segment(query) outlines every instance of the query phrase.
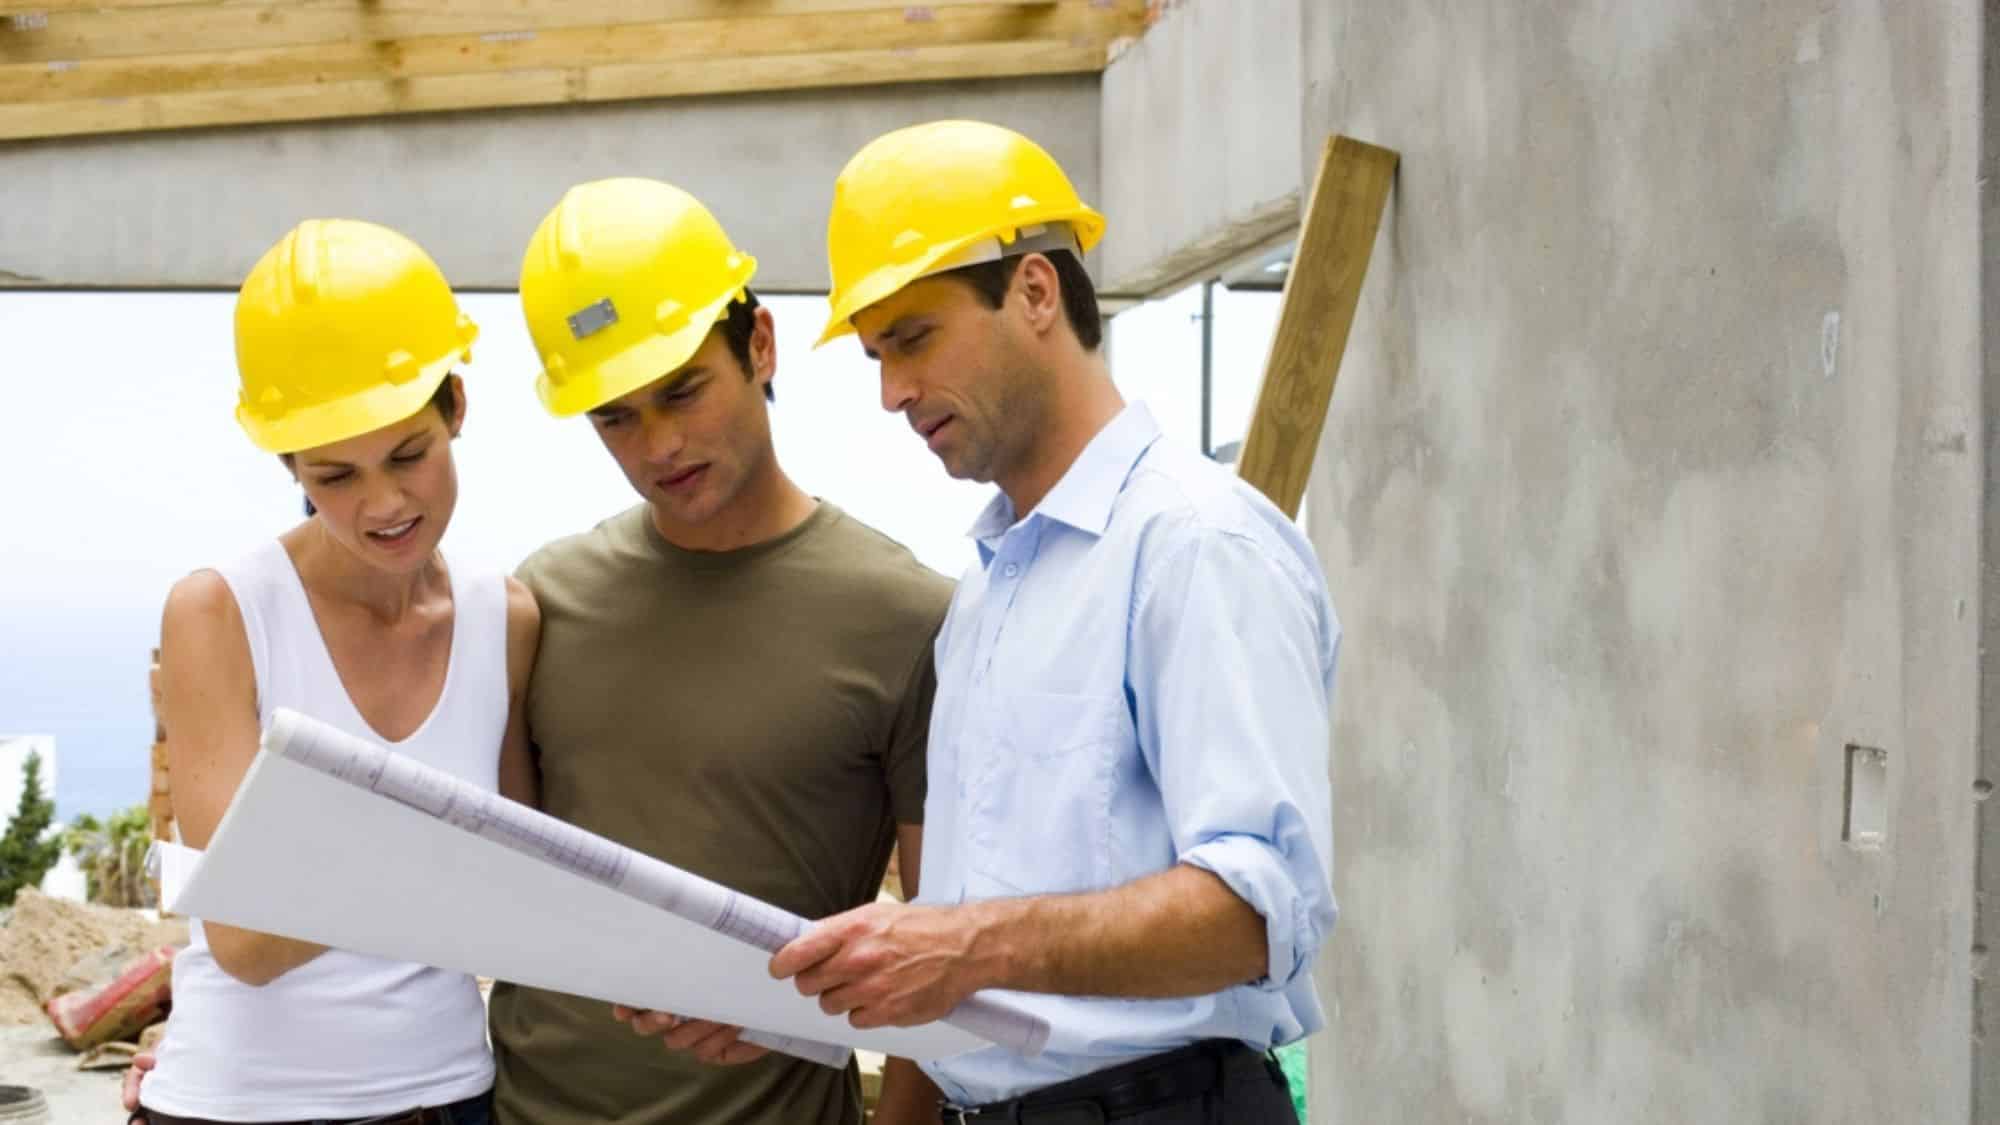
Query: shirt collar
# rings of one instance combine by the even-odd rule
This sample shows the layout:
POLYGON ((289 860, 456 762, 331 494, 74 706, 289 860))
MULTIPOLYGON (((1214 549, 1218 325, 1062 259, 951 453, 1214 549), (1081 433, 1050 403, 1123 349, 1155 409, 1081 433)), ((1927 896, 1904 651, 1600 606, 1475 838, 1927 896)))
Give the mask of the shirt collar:
MULTIPOLYGON (((1162 432, 1146 405, 1134 402, 1126 407, 1094 436, 1079 456, 1032 513, 1099 537, 1107 528, 1117 498, 1136 463, 1162 432)), ((982 561, 990 561, 993 545, 1015 522, 1013 505, 1004 492, 997 493, 967 533, 980 544, 982 561)))

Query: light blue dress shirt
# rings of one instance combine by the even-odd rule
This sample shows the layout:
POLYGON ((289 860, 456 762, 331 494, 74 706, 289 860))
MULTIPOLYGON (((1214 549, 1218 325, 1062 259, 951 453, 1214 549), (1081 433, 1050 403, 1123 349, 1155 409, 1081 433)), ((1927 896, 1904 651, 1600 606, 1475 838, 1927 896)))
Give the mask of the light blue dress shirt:
POLYGON ((1324 1026, 1309 969, 1337 914, 1332 889, 1329 721, 1340 629, 1311 546, 1286 517, 1230 471, 1164 439, 1145 407, 1134 405, 1105 427, 1031 515, 1017 522, 1005 494, 996 497, 972 530, 980 557, 961 582, 938 641, 920 902, 938 904, 1112 888, 1185 862, 1214 872, 1266 920, 1268 964, 1261 980, 1216 994, 1167 1001, 1006 994, 1052 1024, 1048 1050, 1032 1060, 994 1047, 925 1066, 949 1098, 962 1105, 1002 1100, 1113 1065, 1210 1038, 1236 1038, 1258 1049, 1293 1041, 1324 1026))

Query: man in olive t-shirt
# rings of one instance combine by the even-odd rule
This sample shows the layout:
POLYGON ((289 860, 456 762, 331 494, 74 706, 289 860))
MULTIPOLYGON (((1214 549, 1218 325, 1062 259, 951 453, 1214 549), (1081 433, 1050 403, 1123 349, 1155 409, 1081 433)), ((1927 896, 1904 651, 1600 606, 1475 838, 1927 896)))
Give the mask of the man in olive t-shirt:
MULTIPOLYGON (((934 678, 932 647, 952 586, 892 541, 802 490, 783 473, 772 445, 768 404, 777 357, 771 317, 746 287, 754 267, 697 201, 664 183, 624 179, 579 185, 545 219, 524 259, 520 296, 544 371, 537 390, 555 415, 583 414, 644 502, 588 531, 542 548, 518 572, 542 608, 541 644, 526 703, 548 813, 807 917, 821 918, 874 900, 893 844, 907 890, 920 878, 925 746, 934 678)), ((853 1125, 862 1119, 857 1075, 774 1054, 740 1067, 714 1067, 631 1031, 605 1003, 500 983, 491 998, 496 1117, 505 1125, 853 1125)), ((935 1090, 912 1064, 891 1059, 876 1120, 884 1125, 936 1120, 935 1090)), ((727 1060, 734 1031, 694 1028, 727 1060)))
MULTIPOLYGON (((919 823, 924 795, 924 751, 933 677, 930 646, 951 586, 887 539, 823 501, 804 522, 779 537, 727 552, 679 549, 660 534, 642 505, 537 553, 518 572, 542 606, 542 648, 528 700, 529 719, 540 753, 543 807, 553 815, 813 919, 874 900, 893 838, 891 823, 919 823)), ((606 1004, 501 984, 491 1005, 504 1118, 542 1122, 858 1122, 855 1087, 847 1074, 776 1054, 744 1067, 712 1068, 615 1022, 606 1004)))

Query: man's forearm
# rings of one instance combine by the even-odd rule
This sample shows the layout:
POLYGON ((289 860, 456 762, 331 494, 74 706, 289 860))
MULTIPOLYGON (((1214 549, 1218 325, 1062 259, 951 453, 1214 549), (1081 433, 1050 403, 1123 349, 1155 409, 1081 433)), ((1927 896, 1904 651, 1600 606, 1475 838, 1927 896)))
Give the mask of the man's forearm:
POLYGON ((995 900, 966 907, 977 930, 973 962, 983 986, 1062 995, 1155 998, 1206 995, 1265 976, 1267 953, 1264 919, 1214 874, 1191 865, 1182 865, 1107 891, 1086 894, 995 900))

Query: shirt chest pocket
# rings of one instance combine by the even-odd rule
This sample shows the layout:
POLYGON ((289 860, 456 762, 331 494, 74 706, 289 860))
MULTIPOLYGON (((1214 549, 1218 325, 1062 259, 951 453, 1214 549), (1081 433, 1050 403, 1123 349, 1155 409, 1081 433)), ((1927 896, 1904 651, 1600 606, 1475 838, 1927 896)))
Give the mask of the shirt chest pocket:
POLYGON ((1133 751, 1132 723, 1123 696, 1018 691, 1001 700, 990 717, 990 735, 976 768, 965 776, 971 832, 967 895, 971 899, 1088 891, 1104 888, 1112 837, 1110 815, 1114 766, 1119 756, 1133 751))

